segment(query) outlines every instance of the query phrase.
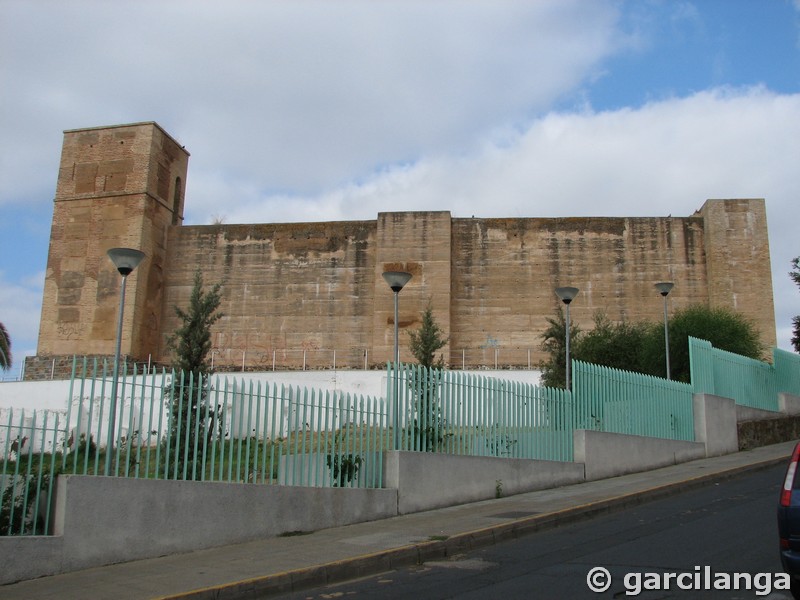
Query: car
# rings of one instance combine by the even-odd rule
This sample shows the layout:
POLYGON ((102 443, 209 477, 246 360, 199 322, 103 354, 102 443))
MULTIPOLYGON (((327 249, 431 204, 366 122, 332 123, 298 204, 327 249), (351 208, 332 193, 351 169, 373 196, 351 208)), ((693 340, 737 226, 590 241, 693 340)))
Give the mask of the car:
POLYGON ((783 568, 791 577, 791 588, 792 596, 796 599, 800 599, 800 470, 797 465, 800 460, 800 441, 794 448, 786 472, 780 494, 778 509, 778 528, 780 544, 780 555, 783 568))

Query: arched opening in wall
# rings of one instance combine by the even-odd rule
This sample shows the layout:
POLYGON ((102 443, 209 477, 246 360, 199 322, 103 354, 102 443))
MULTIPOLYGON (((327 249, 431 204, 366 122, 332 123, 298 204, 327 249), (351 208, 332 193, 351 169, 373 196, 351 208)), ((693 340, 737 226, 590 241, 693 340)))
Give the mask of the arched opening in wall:
POLYGON ((180 177, 176 177, 175 183, 173 205, 173 209, 172 225, 178 225, 182 217, 181 197, 182 195, 182 181, 180 177))

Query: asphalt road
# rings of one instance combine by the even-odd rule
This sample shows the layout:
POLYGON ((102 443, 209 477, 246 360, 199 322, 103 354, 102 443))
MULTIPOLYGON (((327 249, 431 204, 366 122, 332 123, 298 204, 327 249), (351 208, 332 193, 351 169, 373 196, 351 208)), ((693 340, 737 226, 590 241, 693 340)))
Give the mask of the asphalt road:
MULTIPOLYGON (((778 466, 617 512, 472 552, 444 562, 428 563, 343 584, 281 596, 285 599, 295 599, 366 598, 427 600, 451 598, 467 599, 520 598, 554 599, 609 598, 683 599, 700 598, 737 599, 767 598, 774 600, 792 597, 788 591, 774 589, 781 584, 776 521, 776 504, 785 466, 778 466), (611 577, 610 587, 600 594, 590 591, 586 577, 594 568, 605 568, 611 577), (713 591, 715 581, 719 585, 741 573, 740 590, 713 591), (712 591, 681 589, 710 581, 712 591)), ((595 582, 602 583, 604 572, 597 572, 595 582)))

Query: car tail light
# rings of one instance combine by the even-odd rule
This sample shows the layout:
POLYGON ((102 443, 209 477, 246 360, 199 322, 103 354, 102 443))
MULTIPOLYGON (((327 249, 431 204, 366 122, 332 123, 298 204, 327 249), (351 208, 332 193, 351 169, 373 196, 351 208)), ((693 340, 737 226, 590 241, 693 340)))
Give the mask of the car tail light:
POLYGON ((780 498, 780 505, 786 507, 790 506, 795 475, 800 457, 800 444, 796 445, 792 454, 791 460, 787 470, 780 498))

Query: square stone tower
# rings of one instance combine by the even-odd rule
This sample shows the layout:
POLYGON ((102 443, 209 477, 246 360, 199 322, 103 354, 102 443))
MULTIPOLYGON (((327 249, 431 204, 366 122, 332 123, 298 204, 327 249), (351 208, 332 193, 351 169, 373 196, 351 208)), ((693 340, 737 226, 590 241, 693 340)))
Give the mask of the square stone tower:
POLYGON ((709 199, 697 213, 704 219, 708 297, 708 306, 727 308, 747 316, 760 331, 762 340, 770 350, 777 343, 766 208, 764 199, 709 199))
POLYGON ((57 185, 44 291, 41 323, 38 341, 38 358, 70 356, 79 347, 84 354, 113 355, 121 278, 105 252, 112 247, 129 247, 144 251, 146 258, 127 280, 121 353, 144 362, 158 349, 168 229, 183 221, 184 195, 189 153, 154 122, 65 131, 57 185))

